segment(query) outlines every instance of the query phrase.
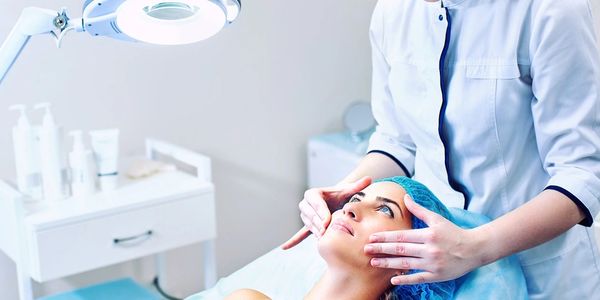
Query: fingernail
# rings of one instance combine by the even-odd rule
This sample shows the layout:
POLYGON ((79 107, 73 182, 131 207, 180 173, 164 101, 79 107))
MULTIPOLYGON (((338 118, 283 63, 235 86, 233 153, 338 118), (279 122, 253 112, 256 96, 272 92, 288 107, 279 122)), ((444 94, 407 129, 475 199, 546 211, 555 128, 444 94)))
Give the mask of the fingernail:
POLYGON ((370 245, 366 245, 364 248, 365 253, 366 252, 370 252, 374 250, 374 247, 370 245))
POLYGON ((391 279, 391 283, 394 285, 398 285, 402 283, 401 282, 400 279, 399 279, 395 277, 391 279))
POLYGON ((378 242, 379 240, 379 236, 375 235, 371 235, 370 238, 370 242, 378 242))
POLYGON ((381 265, 381 261, 378 259, 372 259, 371 261, 371 265, 377 267, 375 266, 379 266, 381 265))
POLYGON ((406 202, 407 201, 412 201, 412 198, 408 195, 410 194, 405 194, 404 198, 406 202))

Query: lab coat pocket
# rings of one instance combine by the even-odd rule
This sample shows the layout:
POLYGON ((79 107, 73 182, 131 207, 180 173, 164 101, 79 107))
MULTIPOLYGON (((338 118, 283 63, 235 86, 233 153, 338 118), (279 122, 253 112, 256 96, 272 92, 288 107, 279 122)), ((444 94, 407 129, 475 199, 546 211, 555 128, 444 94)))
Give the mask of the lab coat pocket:
MULTIPOLYGON (((464 72, 465 76, 464 91, 460 91, 460 96, 465 98, 477 99, 476 108, 486 107, 485 112, 492 131, 496 134, 496 151, 514 142, 513 137, 518 136, 523 136, 521 130, 530 130, 531 126, 529 117, 531 101, 533 97, 529 72, 529 66, 520 64, 516 61, 505 60, 500 63, 489 64, 479 63, 466 64, 464 72)), ((484 139, 484 137, 475 137, 474 142, 484 139)), ((470 115, 475 115, 475 107, 470 115)), ((508 176, 504 172, 499 176, 508 176)), ((500 159, 499 166, 504 163, 500 159)), ((507 202, 505 207, 511 207, 507 202)), ((518 141, 522 144, 527 141, 518 141)), ((460 120, 459 115, 455 119, 460 120)), ((487 149, 492 151, 495 149, 487 149)))
POLYGON ((518 64, 514 64, 500 65, 468 65, 466 68, 466 77, 473 79, 513 79, 520 78, 522 74, 521 70, 518 64))

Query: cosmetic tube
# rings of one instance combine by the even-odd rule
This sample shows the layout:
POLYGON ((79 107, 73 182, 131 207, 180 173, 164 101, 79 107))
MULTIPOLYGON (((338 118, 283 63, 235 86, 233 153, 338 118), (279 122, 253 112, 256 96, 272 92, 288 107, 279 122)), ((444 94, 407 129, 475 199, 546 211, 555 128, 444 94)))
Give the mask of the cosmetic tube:
POLYGON ((119 129, 108 129, 104 130, 95 130, 89 132, 91 139, 91 144, 95 159, 100 190, 105 191, 113 190, 117 187, 118 169, 118 159, 119 149, 118 145, 119 133, 119 129))

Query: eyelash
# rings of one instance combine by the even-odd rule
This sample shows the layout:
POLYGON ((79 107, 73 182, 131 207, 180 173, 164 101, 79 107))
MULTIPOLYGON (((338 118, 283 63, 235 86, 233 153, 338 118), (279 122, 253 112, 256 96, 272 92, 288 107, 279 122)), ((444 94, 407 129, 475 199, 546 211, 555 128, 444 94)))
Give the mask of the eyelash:
MULTIPOLYGON (((387 212, 382 212, 385 214, 391 217, 392 218, 394 218, 394 213, 392 209, 388 206, 386 205, 382 205, 377 208, 378 211, 382 211, 383 208, 385 208, 389 211, 387 212)), ((352 197, 348 202, 349 203, 358 202, 362 201, 360 199, 356 197, 352 197)))

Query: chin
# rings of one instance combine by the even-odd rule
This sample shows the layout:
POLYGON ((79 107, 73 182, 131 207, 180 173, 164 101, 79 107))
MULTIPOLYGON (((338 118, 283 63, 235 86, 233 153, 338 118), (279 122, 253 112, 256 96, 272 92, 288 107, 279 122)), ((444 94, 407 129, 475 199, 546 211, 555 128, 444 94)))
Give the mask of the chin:
POLYGON ((360 267, 364 267, 365 265, 369 265, 370 259, 364 252, 364 243, 349 235, 338 232, 329 232, 329 229, 324 236, 319 239, 317 245, 320 256, 325 260, 328 265, 344 265, 360 267))

